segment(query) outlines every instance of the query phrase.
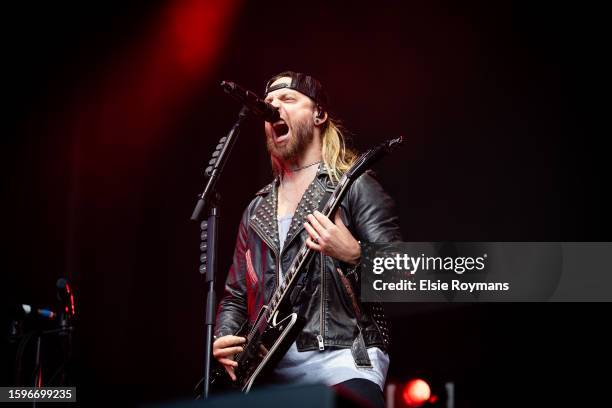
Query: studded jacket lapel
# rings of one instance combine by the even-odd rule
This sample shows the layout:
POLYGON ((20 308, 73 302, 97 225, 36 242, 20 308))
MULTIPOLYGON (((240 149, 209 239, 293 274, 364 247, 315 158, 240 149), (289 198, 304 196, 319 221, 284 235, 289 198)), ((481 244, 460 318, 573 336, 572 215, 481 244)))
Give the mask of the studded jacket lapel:
POLYGON ((278 257, 280 253, 279 244, 277 218, 277 178, 271 183, 256 194, 262 196, 261 201, 256 207, 253 214, 250 219, 249 224, 274 252, 278 257))
POLYGON ((291 224, 285 240, 284 247, 288 248, 295 237, 299 235, 304 228, 303 226, 307 219, 307 215, 312 213, 319 208, 321 201, 329 187, 333 187, 333 183, 329 180, 327 170, 324 164, 321 164, 315 177, 303 195, 299 203, 293 216, 291 224))
MULTIPOLYGON (((278 177, 274 181, 259 191, 257 195, 262 196, 262 200, 256 207, 253 215, 250 220, 250 225, 274 252, 277 256, 280 254, 277 218, 277 211, 278 177)), ((288 248, 295 237, 299 235, 304 228, 303 224, 307 219, 307 215, 312 213, 319 208, 320 203, 326 192, 332 192, 335 186, 329 178, 326 167, 322 164, 319 168, 315 177, 304 193, 299 203, 293 216, 289 230, 285 239, 284 248, 288 248)))

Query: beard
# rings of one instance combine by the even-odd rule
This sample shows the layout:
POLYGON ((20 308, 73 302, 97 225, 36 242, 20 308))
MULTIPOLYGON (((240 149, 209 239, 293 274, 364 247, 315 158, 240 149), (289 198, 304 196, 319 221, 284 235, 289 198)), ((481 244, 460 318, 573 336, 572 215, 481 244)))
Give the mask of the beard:
POLYGON ((268 152, 275 158, 284 162, 295 161, 304 152, 313 139, 314 135, 314 124, 309 118, 305 118, 302 120, 294 123, 291 129, 292 133, 286 144, 280 146, 275 144, 273 135, 267 135, 266 139, 268 152))

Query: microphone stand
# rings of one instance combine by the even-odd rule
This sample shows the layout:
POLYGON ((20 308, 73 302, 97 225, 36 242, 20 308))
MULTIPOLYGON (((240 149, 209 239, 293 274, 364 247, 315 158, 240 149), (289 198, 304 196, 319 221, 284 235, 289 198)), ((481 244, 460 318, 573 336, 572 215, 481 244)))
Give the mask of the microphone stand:
MULTIPOLYGON (((68 386, 68 375, 67 371, 72 360, 72 334, 74 327, 70 321, 63 315, 59 322, 59 328, 51 329, 46 330, 40 327, 26 333, 22 332, 18 321, 13 321, 7 339, 10 343, 18 343, 15 360, 14 382, 15 386, 22 386, 22 371, 25 348, 30 340, 35 339, 36 343, 34 356, 33 385, 29 377, 24 385, 31 386, 38 388, 46 386, 68 386), (42 340, 50 336, 59 336, 61 343, 63 360, 53 375, 47 379, 46 384, 43 384, 42 370, 43 358, 42 340), (53 382, 59 374, 60 380, 57 382, 53 382)), ((32 402, 32 406, 36 407, 36 402, 32 402)))
POLYGON ((204 358, 203 389, 201 397, 205 399, 209 396, 213 336, 213 328, 215 321, 215 306, 216 302, 214 289, 217 264, 218 230, 220 196, 216 190, 216 185, 240 132, 240 128, 249 111, 247 107, 243 106, 238 115, 237 120, 227 135, 221 138, 205 171, 209 178, 202 194, 200 194, 196 205, 191 217, 191 221, 200 221, 203 209, 208 208, 208 215, 206 220, 201 221, 201 241, 200 248, 202 252, 200 258, 201 264, 199 268, 200 273, 205 276, 206 293, 205 322, 205 339, 204 358))

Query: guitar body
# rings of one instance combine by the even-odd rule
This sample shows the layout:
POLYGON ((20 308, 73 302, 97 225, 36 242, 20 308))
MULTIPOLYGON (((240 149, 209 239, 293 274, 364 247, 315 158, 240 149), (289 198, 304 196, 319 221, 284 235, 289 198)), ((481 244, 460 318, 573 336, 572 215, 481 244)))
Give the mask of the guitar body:
POLYGON ((244 351, 236 355, 235 359, 239 365, 235 369, 237 381, 232 381, 222 366, 214 370, 211 375, 211 387, 214 391, 232 389, 248 393, 254 384, 264 384, 270 373, 296 339, 304 324, 303 319, 298 318, 297 314, 291 312, 283 313, 280 309, 272 315, 270 319, 266 319, 269 306, 264 306, 260 311, 254 325, 243 326, 235 335, 247 338, 247 343, 243 345, 244 351))

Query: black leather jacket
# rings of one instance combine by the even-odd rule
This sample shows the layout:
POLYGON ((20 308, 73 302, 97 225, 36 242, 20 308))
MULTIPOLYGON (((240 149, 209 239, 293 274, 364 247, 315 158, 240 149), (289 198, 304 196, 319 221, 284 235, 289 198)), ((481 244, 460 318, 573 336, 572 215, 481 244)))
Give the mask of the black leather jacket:
MULTIPOLYGON (((308 236, 303 226, 307 215, 321 206, 326 191, 331 192, 334 187, 323 164, 297 207, 281 253, 279 247, 278 230, 276 213, 277 180, 260 190, 244 212, 240 225, 232 265, 226 281, 225 292, 220 302, 215 333, 216 337, 235 333, 247 319, 254 322, 261 307, 268 303, 278 284, 278 263, 285 272, 308 236)), ((358 268, 352 268, 328 256, 317 254, 309 266, 311 273, 302 275, 308 277, 299 280, 290 297, 295 311, 299 310, 306 319, 306 323, 296 342, 299 351, 322 349, 328 347, 351 348, 357 365, 371 366, 365 347, 376 346, 388 351, 389 343, 388 327, 381 304, 360 304, 360 286, 358 268)), ((367 172, 354 182, 341 204, 343 221, 356 239, 362 242, 388 242, 401 240, 400 230, 393 200, 388 196, 372 175, 367 172)))

